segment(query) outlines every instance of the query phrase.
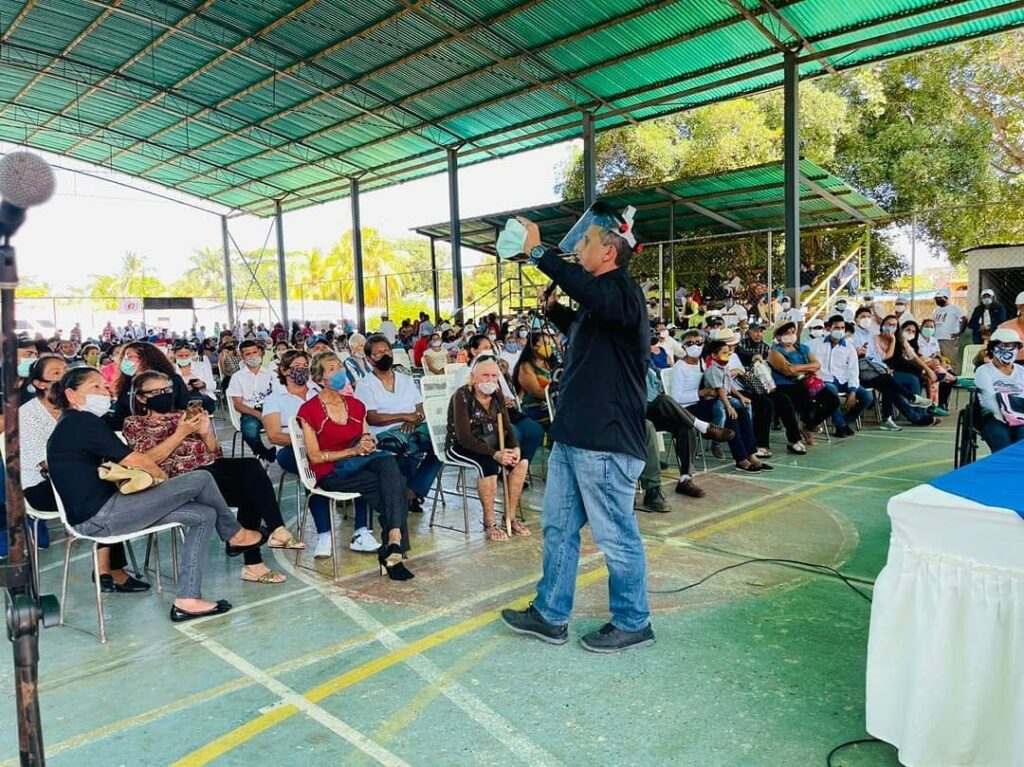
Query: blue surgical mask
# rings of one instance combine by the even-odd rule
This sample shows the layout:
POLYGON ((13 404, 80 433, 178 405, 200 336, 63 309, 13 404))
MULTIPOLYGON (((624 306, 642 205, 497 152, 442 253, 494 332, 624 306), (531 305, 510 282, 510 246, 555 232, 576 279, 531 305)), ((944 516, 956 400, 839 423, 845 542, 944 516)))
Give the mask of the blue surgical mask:
POLYGON ((18 377, 23 378, 28 378, 32 366, 35 360, 31 358, 26 358, 19 361, 17 371, 18 377))
POLYGON ((134 376, 137 370, 137 364, 128 358, 123 358, 120 364, 120 368, 121 372, 130 377, 134 376))
POLYGON ((348 377, 343 368, 337 371, 328 379, 327 384, 330 389, 337 391, 342 391, 348 383, 348 377))
POLYGON ((507 222, 504 229, 499 233, 496 244, 496 252, 499 257, 504 258, 509 258, 524 252, 525 242, 527 232, 524 226, 515 218, 511 218, 507 222))

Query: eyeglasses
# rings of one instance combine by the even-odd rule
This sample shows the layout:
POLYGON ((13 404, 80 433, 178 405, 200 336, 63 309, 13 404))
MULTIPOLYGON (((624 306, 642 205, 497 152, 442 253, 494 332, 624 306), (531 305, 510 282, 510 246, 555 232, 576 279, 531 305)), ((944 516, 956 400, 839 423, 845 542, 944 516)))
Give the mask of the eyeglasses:
POLYGON ((173 393, 173 386, 168 386, 157 389, 152 389, 139 392, 139 397, 143 399, 149 399, 156 396, 164 394, 169 394, 173 393))

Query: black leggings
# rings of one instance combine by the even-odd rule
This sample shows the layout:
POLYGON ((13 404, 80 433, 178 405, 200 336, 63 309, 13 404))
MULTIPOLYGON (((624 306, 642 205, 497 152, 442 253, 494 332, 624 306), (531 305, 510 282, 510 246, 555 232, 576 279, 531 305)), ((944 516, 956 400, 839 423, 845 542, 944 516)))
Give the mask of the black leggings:
POLYGON ((331 491, 360 493, 366 500, 369 506, 377 511, 386 542, 389 531, 396 528, 401 530, 401 547, 403 552, 410 550, 407 523, 409 510, 405 495, 406 481, 394 456, 388 455, 371 461, 354 473, 344 473, 343 462, 337 462, 335 471, 322 478, 318 484, 321 488, 331 491))
MULTIPOLYGON (((36 485, 23 488, 23 495, 28 504, 38 511, 44 511, 53 512, 57 511, 56 501, 51 483, 46 480, 36 485)), ((128 566, 124 544, 118 543, 116 544, 99 544, 99 548, 109 549, 111 570, 120 570, 128 566)))
MULTIPOLYGON (((258 461, 253 458, 219 458, 211 464, 200 468, 212 475, 227 505, 237 507, 237 521, 244 528, 258 530, 263 523, 271 532, 284 524, 271 481, 258 461)), ((263 562, 261 549, 257 547, 243 553, 245 565, 255 565, 263 562)))
POLYGON ((826 387, 822 388, 812 399, 808 389, 800 382, 782 387, 779 387, 792 403, 796 411, 800 414, 806 429, 812 431, 838 409, 840 405, 838 397, 835 393, 826 387))
POLYGON ((770 435, 772 426, 776 417, 781 421, 785 429, 788 444, 793 444, 801 440, 802 436, 792 401, 786 394, 782 387, 778 387, 769 394, 757 394, 750 392, 744 392, 751 400, 753 415, 753 429, 757 446, 766 449, 770 447, 770 435))

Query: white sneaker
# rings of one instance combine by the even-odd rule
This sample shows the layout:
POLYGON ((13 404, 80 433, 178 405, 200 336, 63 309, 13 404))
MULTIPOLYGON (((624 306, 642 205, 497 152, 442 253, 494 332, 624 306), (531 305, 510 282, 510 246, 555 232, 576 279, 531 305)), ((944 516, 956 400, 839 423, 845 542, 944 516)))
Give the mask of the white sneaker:
POLYGON ((902 427, 895 423, 891 416, 878 426, 880 430, 890 431, 894 432, 902 430, 902 427))
POLYGON ((314 558, 330 558, 333 554, 332 536, 329 534, 322 536, 318 536, 318 541, 314 551, 314 558))
POLYGON ((917 407, 928 408, 932 407, 934 405, 930 399, 918 394, 913 398, 912 404, 917 407))
POLYGON ((368 528, 359 528, 352 537, 349 546, 351 550, 359 552, 368 553, 376 552, 380 548, 380 544, 368 528))

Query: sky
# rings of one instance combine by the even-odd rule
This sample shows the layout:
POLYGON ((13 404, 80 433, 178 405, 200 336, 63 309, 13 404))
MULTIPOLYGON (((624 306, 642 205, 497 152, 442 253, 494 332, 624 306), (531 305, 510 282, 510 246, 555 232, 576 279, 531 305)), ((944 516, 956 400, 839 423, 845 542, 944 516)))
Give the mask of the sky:
MULTIPOLYGON (((93 274, 116 273, 124 252, 133 251, 146 257, 148 267, 165 282, 177 280, 191 253, 206 246, 222 249, 221 217, 96 178, 89 177, 58 168, 56 194, 46 205, 31 209, 15 240, 21 276, 50 284, 55 295, 68 295, 72 287, 85 285, 93 274)), ((463 168, 459 175, 461 214, 463 218, 559 200, 554 190, 562 166, 573 156, 573 141, 463 168)), ((449 218, 447 177, 443 174, 360 195, 363 228, 375 228, 391 238, 414 236, 412 227, 445 221, 449 218)), ((285 250, 303 250, 318 246, 326 250, 351 226, 349 199, 345 199, 284 214, 285 250)), ((244 251, 263 247, 273 220, 247 216, 229 220, 232 237, 244 251)), ((90 172, 131 183, 136 180, 91 167, 90 172)), ((70 167, 75 164, 67 159, 44 155, 49 161, 70 167)), ((466 250, 465 265, 473 264, 472 252, 466 250)), ((0 142, 0 153, 16 148, 0 142)), ((273 232, 268 247, 275 247, 273 232)))
MULTIPOLYGON (((135 180, 101 169, 78 164, 107 179, 89 177, 57 168, 57 192, 50 202, 29 212, 29 218, 16 237, 20 276, 49 284, 55 295, 68 295, 72 288, 87 285, 91 275, 117 272, 122 255, 130 250, 146 257, 148 267, 166 283, 178 279, 191 253, 206 246, 221 249, 221 217, 113 183, 109 178, 135 184, 135 180)), ((464 218, 558 200, 554 189, 578 142, 568 142, 464 168, 459 174, 461 214, 464 218)), ((443 174, 361 195, 362 224, 394 238, 412 236, 411 228, 448 220, 447 176, 443 174)), ((349 200, 345 199, 284 214, 285 249, 304 250, 317 246, 327 251, 351 225, 349 200)), ((274 247, 271 220, 247 216, 230 220, 231 233, 243 251, 262 247, 270 234, 269 246, 274 247)), ((919 243, 916 261, 920 270, 946 264, 946 258, 930 253, 919 243)), ((909 257, 909 239, 900 232, 895 243, 909 257)), ((73 167, 73 160, 47 156, 52 162, 73 167)), ((474 264, 473 251, 465 251, 464 264, 474 264)), ((0 143, 0 151, 7 152, 16 147, 0 143)))

